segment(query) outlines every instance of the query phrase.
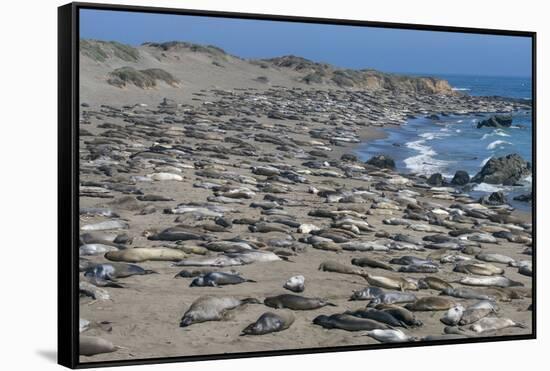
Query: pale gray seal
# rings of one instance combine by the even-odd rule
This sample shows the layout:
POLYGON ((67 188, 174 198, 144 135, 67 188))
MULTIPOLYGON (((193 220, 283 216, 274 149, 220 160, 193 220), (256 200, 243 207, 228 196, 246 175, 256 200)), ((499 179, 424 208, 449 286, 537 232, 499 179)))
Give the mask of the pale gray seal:
POLYGON ((97 354, 114 352, 115 351, 122 348, 114 345, 114 344, 107 340, 99 337, 91 336, 79 335, 79 354, 85 356, 92 356, 97 354))
POLYGON ((440 297, 424 297, 419 299, 413 303, 406 304, 405 307, 406 308, 413 311, 434 311, 447 310, 454 306, 455 302, 451 300, 444 297, 438 296, 440 297))
POLYGON ((226 296, 219 297, 211 296, 202 296, 192 303, 188 310, 184 314, 180 322, 180 327, 185 327, 192 324, 210 321, 218 321, 223 319, 229 310, 234 309, 240 306, 251 303, 254 304, 261 303, 256 299, 252 298, 238 299, 234 297, 226 296))
POLYGON ((290 327, 294 321, 294 317, 291 312, 278 311, 277 313, 269 312, 264 313, 259 317, 257 321, 249 325, 243 330, 241 335, 262 335, 274 332, 282 331, 290 327))
POLYGON ((383 343, 387 343, 410 342, 419 340, 415 337, 412 337, 407 335, 400 330, 396 329, 375 329, 373 330, 367 331, 367 335, 383 343))

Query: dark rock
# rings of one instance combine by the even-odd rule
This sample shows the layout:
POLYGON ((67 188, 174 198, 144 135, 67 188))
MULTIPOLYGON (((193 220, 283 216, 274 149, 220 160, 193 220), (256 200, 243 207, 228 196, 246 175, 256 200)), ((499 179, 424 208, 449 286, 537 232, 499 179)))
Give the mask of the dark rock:
POLYGON ((435 120, 440 120, 440 117, 439 116, 435 114, 433 114, 426 116, 428 119, 435 120))
POLYGON ((469 174, 465 171, 461 170, 457 170, 451 182, 451 184, 459 186, 463 186, 469 183, 470 182, 470 178, 469 174))
POLYGON ((531 192, 527 194, 524 194, 514 197, 513 200, 523 202, 532 202, 532 194, 531 192))
POLYGON ((508 201, 507 200, 503 192, 499 191, 498 192, 494 192, 492 193, 488 196, 484 196, 479 199, 479 203, 486 205, 500 205, 504 204, 508 201))
POLYGON ((480 183, 484 182, 486 183, 493 184, 514 185, 522 178, 531 174, 531 164, 523 159, 519 154, 510 154, 506 156, 497 158, 493 157, 485 164, 479 173, 474 176, 471 182, 480 183))
POLYGON ((358 161, 358 159, 356 155, 352 154, 344 154, 341 156, 341 160, 344 161, 354 162, 358 161))
POLYGON ((444 180, 442 174, 438 173, 435 173, 430 176, 427 181, 428 184, 434 186, 440 186, 442 185, 444 180))
POLYGON ((391 158, 387 156, 383 155, 378 155, 370 158, 367 162, 367 164, 380 168, 395 169, 395 161, 391 158))
POLYGON ((495 115, 485 120, 479 121, 477 125, 477 128, 487 127, 496 128, 507 128, 511 126, 513 120, 511 115, 495 115))

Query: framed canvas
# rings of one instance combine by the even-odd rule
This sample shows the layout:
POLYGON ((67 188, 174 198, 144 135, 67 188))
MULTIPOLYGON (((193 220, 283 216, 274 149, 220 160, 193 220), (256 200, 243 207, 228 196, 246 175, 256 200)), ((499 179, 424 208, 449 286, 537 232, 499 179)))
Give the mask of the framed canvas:
POLYGON ((536 67, 536 34, 532 32, 389 23, 349 20, 77 3, 59 7, 59 231, 59 319, 59 364, 73 368, 282 355, 528 339, 536 337, 536 67))

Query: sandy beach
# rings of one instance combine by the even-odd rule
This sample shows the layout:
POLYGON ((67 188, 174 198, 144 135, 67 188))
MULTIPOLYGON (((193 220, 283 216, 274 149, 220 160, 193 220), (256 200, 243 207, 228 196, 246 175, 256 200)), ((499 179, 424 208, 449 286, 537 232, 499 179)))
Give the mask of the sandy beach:
MULTIPOLYGON (((324 83, 308 85, 298 79, 306 73, 296 68, 245 60, 210 50, 198 52, 183 46, 164 48, 148 45, 139 48, 140 57, 130 61, 109 55, 112 45, 103 46, 108 58, 100 61, 81 51, 80 183, 81 233, 95 233, 95 240, 81 245, 100 244, 116 251, 144 248, 168 248, 183 252, 184 258, 171 261, 124 261, 157 273, 107 279, 123 287, 111 287, 102 280, 98 284, 109 296, 101 298, 82 290, 80 300, 80 318, 90 322, 83 335, 103 338, 122 349, 80 358, 84 362, 370 344, 380 343, 364 332, 322 327, 313 323, 315 317, 365 309, 370 300, 349 301, 354 291, 369 287, 368 275, 408 280, 417 289, 403 289, 419 298, 444 297, 465 308, 481 300, 441 295, 441 289, 418 288, 418 280, 433 276, 459 289, 475 290, 490 297, 498 309, 486 316, 508 319, 518 325, 491 331, 475 332, 469 324, 453 328, 464 337, 531 334, 531 277, 520 268, 531 262, 531 218, 529 213, 512 210, 504 204, 480 204, 456 184, 427 184, 427 177, 401 173, 357 159, 355 151, 359 144, 384 137, 384 127, 404 125, 409 117, 480 112, 508 112, 529 108, 528 103, 496 98, 471 97, 453 92, 436 81, 432 92, 358 85, 348 88, 324 83), (291 310, 296 321, 286 330, 255 336, 240 336, 241 332, 264 313, 282 311, 262 304, 266 297, 293 293, 282 286, 294 275, 305 276, 305 290, 294 295, 324 299, 335 305, 309 310, 291 310), (273 253, 279 260, 222 267, 173 266, 177 261, 224 255, 206 247, 209 242, 236 239, 247 242, 256 251, 273 253), (227 311, 223 319, 179 327, 180 321, 193 302, 203 295, 258 299, 259 304, 247 304, 227 311), (144 88, 128 83, 122 87, 108 83, 112 70, 128 65, 137 70, 163 67, 178 83, 156 82, 155 86, 144 88), (182 270, 200 269, 224 272, 237 271, 240 276, 255 281, 215 287, 189 287, 194 278, 174 277, 182 270), (389 261, 408 255, 430 262, 430 273, 399 272, 401 265, 389 261), (470 286, 456 282, 465 278, 506 277, 511 287, 470 286), (170 240, 151 239, 167 228, 177 227, 201 237, 170 240), (319 265, 330 260, 361 271, 359 275, 319 270, 319 265), (391 265, 392 270, 351 264, 353 258, 366 258, 391 265), (499 273, 486 276, 459 269, 461 264, 478 264, 481 270, 495 268, 499 273), (85 229, 105 221, 122 221, 125 227, 91 231, 85 229), (477 259, 490 252, 510 258, 513 264, 477 259), (375 243, 385 249, 351 249, 352 242, 375 243), (445 238, 446 245, 429 239, 433 235, 445 238), (315 226, 310 232, 298 232, 303 225, 315 226), (183 212, 180 205, 202 209, 183 212), (127 236, 116 241, 110 235, 127 236)), ((399 328, 410 337, 445 336, 444 310, 412 311, 422 325, 399 328)), ((98 264, 110 264, 104 252, 82 254, 81 282, 93 284, 88 273, 98 264)))

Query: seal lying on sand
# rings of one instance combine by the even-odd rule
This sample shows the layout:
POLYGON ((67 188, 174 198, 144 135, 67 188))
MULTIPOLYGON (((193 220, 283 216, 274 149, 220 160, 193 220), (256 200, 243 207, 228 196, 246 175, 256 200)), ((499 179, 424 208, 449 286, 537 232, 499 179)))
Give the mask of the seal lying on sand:
POLYGON ((444 297, 424 297, 419 299, 413 303, 406 304, 405 307, 406 308, 413 311, 434 311, 447 310, 454 306, 455 302, 451 300, 444 297))
POLYGON ((514 281, 504 276, 492 276, 488 277, 463 277, 455 282, 465 285, 476 286, 491 286, 503 288, 519 286, 525 286, 520 282, 514 281))
POLYGON ((79 338, 79 354, 85 356, 92 356, 97 354, 114 352, 115 351, 122 348, 114 345, 109 341, 99 337, 81 335, 79 338))
POLYGON ((323 271, 340 273, 345 274, 358 275, 362 276, 366 273, 361 269, 360 269, 333 261, 325 261, 320 264, 319 270, 323 271))
POLYGON ((105 258, 112 261, 120 261, 134 263, 148 261, 178 261, 185 258, 186 254, 180 250, 167 248, 134 248, 120 251, 110 251, 105 254, 105 258))
POLYGON ((84 275, 87 276, 92 276, 100 279, 107 280, 113 280, 119 278, 123 278, 135 275, 144 275, 156 273, 155 271, 146 269, 134 264, 116 263, 107 263, 94 265, 86 269, 84 275))
POLYGON ((310 310, 320 308, 326 306, 336 306, 336 305, 319 298, 309 298, 291 294, 284 294, 276 296, 270 297, 265 298, 264 303, 266 306, 274 308, 288 308, 294 310, 310 310))
POLYGON ((289 290, 293 292, 303 292, 305 288, 305 277, 302 275, 298 275, 290 277, 283 286, 284 288, 289 290))
POLYGON ((412 337, 407 335, 400 330, 394 329, 375 329, 373 330, 367 331, 367 335, 383 343, 389 343, 406 342, 415 341, 419 340, 416 337, 412 337))
POLYGON ((321 315, 314 318, 313 323, 328 329, 340 329, 348 331, 368 331, 376 329, 386 329, 391 328, 387 325, 370 319, 359 318, 348 314, 334 314, 329 316, 325 315, 321 315))
POLYGON ((526 328, 526 326, 522 324, 516 322, 508 318, 486 317, 481 319, 472 325, 471 325, 470 329, 476 332, 476 333, 480 333, 490 331, 495 331, 510 327, 515 327, 526 328))
POLYGON ((188 310, 184 314, 180 322, 180 327, 185 327, 192 324, 210 321, 216 321, 223 320, 227 312, 240 306, 247 304, 256 304, 261 303, 256 299, 252 298, 238 299, 234 297, 226 296, 227 297, 202 296, 192 303, 188 310))
POLYGON ((263 314, 259 317, 257 321, 249 325, 243 330, 241 335, 262 335, 274 332, 283 331, 291 326, 295 319, 292 313, 283 311, 278 311, 277 313, 267 312, 263 314))
POLYGON ((190 285, 191 287, 198 286, 209 286, 214 287, 224 285, 229 285, 238 284, 246 282, 256 282, 256 281, 244 278, 237 274, 228 273, 222 272, 210 272, 196 278, 192 281, 190 285))

